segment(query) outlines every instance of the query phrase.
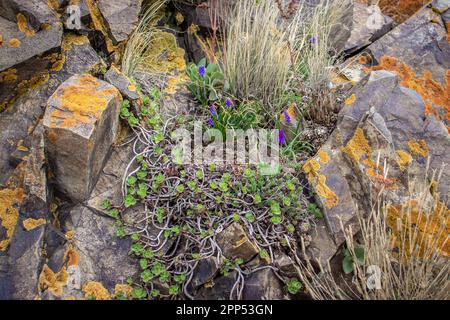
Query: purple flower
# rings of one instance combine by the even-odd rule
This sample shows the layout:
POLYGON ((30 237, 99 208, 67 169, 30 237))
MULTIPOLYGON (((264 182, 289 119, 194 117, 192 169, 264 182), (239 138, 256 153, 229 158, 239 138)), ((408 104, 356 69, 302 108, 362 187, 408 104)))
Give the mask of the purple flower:
POLYGON ((205 66, 202 64, 200 64, 198 72, 200 77, 204 77, 205 75, 205 66))
POLYGON ((279 142, 281 145, 285 144, 285 134, 284 129, 280 129, 279 132, 279 142))
POLYGON ((210 112, 213 117, 215 114, 215 109, 213 105, 211 105, 210 108, 210 112))
POLYGON ((288 112, 286 111, 284 111, 284 114, 285 122, 289 124, 291 123, 291 118, 288 112))
POLYGON ((309 40, 309 43, 312 44, 316 44, 317 40, 315 37, 311 37, 309 40))
POLYGON ((227 108, 231 108, 233 105, 233 101, 232 103, 231 99, 227 98, 225 102, 225 103, 227 107, 227 108))
POLYGON ((209 118, 208 123, 211 127, 214 125, 214 122, 212 118, 209 118))

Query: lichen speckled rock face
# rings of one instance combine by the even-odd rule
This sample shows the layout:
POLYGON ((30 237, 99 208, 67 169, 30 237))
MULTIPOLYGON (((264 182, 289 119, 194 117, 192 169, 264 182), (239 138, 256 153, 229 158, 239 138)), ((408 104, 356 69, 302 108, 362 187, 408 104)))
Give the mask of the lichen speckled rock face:
MULTIPOLYGON (((303 169, 316 193, 318 201, 323 208, 324 216, 328 233, 318 232, 312 242, 310 253, 313 257, 328 261, 334 254, 329 244, 334 242, 337 249, 344 241, 341 225, 346 228, 351 225, 355 233, 358 229, 357 217, 359 213, 364 214, 371 211, 372 205, 381 189, 390 191, 384 196, 387 202, 400 205, 404 204, 411 192, 416 192, 409 183, 413 181, 424 181, 427 170, 439 170, 450 163, 450 136, 444 124, 436 119, 434 115, 426 115, 424 102, 421 96, 413 90, 402 86, 399 76, 393 73, 382 70, 372 72, 357 85, 340 112, 336 129, 317 154, 304 165, 303 169), (427 167, 428 156, 431 159, 427 167)), ((447 170, 442 173, 439 186, 436 190, 444 200, 449 194, 450 174, 447 170)))
POLYGON ((58 88, 48 101, 44 119, 46 151, 50 166, 60 190, 75 201, 82 201, 86 199, 96 180, 118 131, 119 111, 122 99, 118 90, 109 84, 89 75, 77 75, 69 79, 58 88))

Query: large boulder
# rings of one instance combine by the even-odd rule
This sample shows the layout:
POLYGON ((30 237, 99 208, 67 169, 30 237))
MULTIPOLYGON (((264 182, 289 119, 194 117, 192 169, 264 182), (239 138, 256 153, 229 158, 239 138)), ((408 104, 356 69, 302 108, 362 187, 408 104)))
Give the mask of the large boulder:
MULTIPOLYGON (((306 163, 303 168, 317 195, 317 200, 322 206, 327 227, 336 248, 343 244, 344 240, 342 229, 353 225, 353 232, 358 231, 357 217, 358 213, 363 215, 369 213, 379 191, 383 188, 389 190, 386 201, 396 204, 404 204, 412 190, 409 182, 422 180, 433 170, 440 170, 443 165, 450 163, 450 155, 444 151, 450 149, 450 137, 445 126, 432 115, 425 118, 425 105, 419 94, 412 90, 401 86, 399 78, 396 74, 384 71, 374 71, 361 81, 347 100, 339 114, 337 128, 315 156, 306 163), (427 158, 430 162, 427 168, 427 158)), ((329 242, 322 230, 318 230, 311 244, 310 254, 316 258, 332 258, 329 242)), ((445 198, 449 193, 450 175, 447 170, 442 173, 441 182, 437 191, 445 198)))
POLYGON ((6 110, 0 114, 0 131, 3 137, 0 141, 0 165, 2 169, 0 173, 0 186, 5 184, 18 164, 16 157, 12 160, 12 156, 19 149, 26 150, 22 147, 30 148, 28 138, 44 114, 46 102, 60 84, 75 74, 89 72, 98 68, 101 64, 101 60, 95 51, 90 45, 87 37, 67 35, 63 38, 62 53, 47 55, 30 63, 26 63, 8 70, 15 75, 10 82, 3 82, 0 88, 1 105, 5 106, 6 110), (35 69, 38 64, 38 70, 35 69))
POLYGON ((90 75, 78 75, 72 77, 62 84, 48 100, 44 121, 46 144, 46 151, 50 165, 60 190, 75 201, 82 201, 86 200, 95 183, 102 168, 106 157, 116 137, 119 123, 119 111, 122 100, 120 93, 115 87, 90 75))
POLYGON ((56 16, 54 11, 48 5, 52 1, 38 0, 2 0, 0 3, 0 16, 11 21, 16 22, 20 21, 21 14, 25 17, 29 23, 31 28, 35 30, 35 31, 45 27, 46 26, 55 24, 58 20, 56 16))

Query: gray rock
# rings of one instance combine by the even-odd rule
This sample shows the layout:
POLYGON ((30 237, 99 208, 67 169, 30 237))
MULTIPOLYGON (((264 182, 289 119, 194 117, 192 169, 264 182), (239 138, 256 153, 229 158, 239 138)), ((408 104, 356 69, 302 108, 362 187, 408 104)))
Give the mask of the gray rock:
POLYGON ((127 40, 137 25, 138 21, 138 17, 141 7, 141 1, 135 0, 98 0, 98 7, 107 25, 108 25, 111 37, 115 44, 127 40))
POLYGON ((0 46, 0 72, 30 59, 35 56, 43 54, 53 49, 60 47, 62 38, 62 25, 59 23, 51 24, 48 29, 38 31, 33 36, 28 36, 19 30, 16 23, 0 17, 0 28, 3 39, 3 45, 0 46))
POLYGON ((117 88, 125 98, 129 100, 133 103, 138 103, 138 101, 141 97, 136 87, 127 76, 126 76, 119 70, 114 66, 112 66, 105 75, 105 80, 107 81, 117 88))
POLYGON ((17 16, 19 13, 24 15, 28 20, 30 25, 33 29, 38 30, 42 27, 42 24, 47 24, 54 25, 58 20, 54 11, 47 5, 47 1, 41 0, 2 0, 0 3, 0 16, 1 16, 11 21, 16 22, 17 20, 17 16))
POLYGON ((64 288, 63 298, 71 296, 79 297, 84 295, 81 292, 82 286, 89 281, 100 281, 105 288, 112 292, 116 284, 125 282, 128 277, 135 276, 138 272, 138 266, 135 259, 128 255, 131 244, 131 238, 121 239, 116 236, 115 220, 98 214, 97 214, 85 207, 78 205, 70 211, 69 218, 65 224, 64 229, 74 231, 73 239, 71 243, 61 247, 56 251, 50 259, 49 264, 56 270, 60 270, 64 265, 64 254, 70 244, 78 254, 79 258, 76 264, 73 264, 69 270, 71 275, 67 284, 64 288))
POLYGON ((369 6, 356 2, 354 3, 353 20, 353 26, 350 37, 345 45, 344 50, 348 54, 359 50, 377 40, 392 29, 393 25, 393 20, 387 16, 383 15, 378 5, 373 5, 369 6))
POLYGON ((210 281, 215 277, 219 270, 220 264, 215 257, 211 257, 204 259, 200 260, 194 270, 194 274, 190 284, 192 287, 196 288, 210 281))
POLYGON ((4 290, 5 299, 34 299, 37 295, 39 271, 44 259, 44 236, 46 228, 45 223, 28 230, 24 228, 24 223, 31 219, 35 220, 42 219, 46 221, 48 217, 47 190, 47 186, 43 140, 43 129, 41 124, 34 130, 31 142, 31 152, 25 162, 22 170, 17 173, 19 184, 24 191, 25 197, 19 208, 19 219, 8 249, 6 252, 7 262, 5 265, 6 271, 5 275, 0 272, 0 281, 4 286, 4 290))
POLYGON ((246 262, 252 259, 258 252, 258 251, 254 244, 251 242, 243 228, 239 223, 233 223, 217 235, 217 242, 221 249, 225 257, 233 260, 237 258, 242 258, 246 262))
MULTIPOLYGON (((314 259, 321 259, 323 263, 330 259, 344 241, 341 224, 345 228, 352 226, 353 233, 358 231, 357 216, 366 214, 371 211, 371 207, 380 189, 384 187, 390 190, 386 197, 386 201, 396 204, 404 204, 410 193, 410 182, 415 180, 422 181, 427 173, 427 157, 430 157, 430 170, 439 170, 444 165, 450 163, 450 155, 443 150, 449 150, 450 137, 446 127, 432 116, 425 118, 424 113, 425 107, 420 95, 416 92, 401 86, 397 75, 384 71, 376 71, 368 75, 354 90, 354 102, 343 106, 339 116, 336 129, 315 157, 305 164, 304 169, 322 207, 328 232, 332 235, 333 245, 327 237, 323 225, 318 229, 308 250, 314 259), (387 177, 384 176, 388 167, 387 177)), ((450 174, 444 169, 438 190, 444 198, 449 194, 450 174)))
POLYGON ((385 55, 394 57, 410 66, 418 74, 422 74, 426 69, 430 72, 435 80, 445 84, 445 76, 448 69, 450 69, 450 45, 447 40, 447 32, 443 24, 436 23, 436 14, 440 20, 439 15, 429 8, 424 8, 410 19, 397 27, 377 41, 368 47, 369 51, 378 62, 385 55))
MULTIPOLYGON (((14 94, 14 100, 11 100, 11 104, 6 111, 0 114, 0 130, 4 139, 0 139, 0 166, 2 169, 0 173, 0 185, 2 185, 8 180, 18 163, 11 163, 10 157, 17 148, 18 143, 23 140, 25 146, 27 138, 36 126, 40 118, 42 118, 47 100, 60 84, 73 75, 80 73, 88 72, 99 65, 101 61, 97 54, 88 42, 80 42, 77 44, 73 43, 64 53, 65 59, 61 70, 41 70, 37 72, 31 68, 35 73, 28 75, 24 78, 19 78, 15 86, 27 89, 16 91, 15 87, 0 86, 0 96, 7 96, 8 90, 14 94)), ((46 64, 41 67, 51 69, 51 63, 50 59, 43 59, 46 64)), ((31 63, 31 67, 37 64, 43 65, 42 59, 31 63)), ((22 67, 25 71, 30 69, 30 65, 27 63, 22 67)))
POLYGON ((443 13, 449 9, 450 7, 450 1, 448 0, 433 0, 432 5, 433 10, 437 11, 439 13, 443 13))
MULTIPOLYGON (((133 158, 133 144, 129 144, 122 147, 114 147, 108 159, 88 200, 87 205, 90 209, 107 214, 106 210, 103 209, 102 204, 103 200, 108 200, 112 207, 116 207, 120 206, 123 200, 122 189, 123 177, 126 168, 133 158)), ((136 165, 130 168, 130 171, 134 169, 136 165)))
POLYGON ((119 111, 122 99, 118 90, 109 84, 89 75, 83 75, 72 77, 62 84, 48 100, 44 121, 46 144, 46 151, 50 165, 55 175, 56 182, 61 191, 66 194, 74 201, 82 201, 86 200, 96 181, 104 163, 106 157, 116 137, 119 121, 119 111))
POLYGON ((270 268, 267 268, 253 273, 246 279, 244 288, 243 293, 243 300, 283 300, 288 299, 283 291, 283 286, 281 282, 270 268))
POLYGON ((229 273, 229 274, 225 276, 221 276, 213 280, 213 282, 200 288, 198 292, 195 296, 195 300, 226 300, 230 299, 230 294, 235 283, 237 279, 237 273, 238 272, 234 271, 229 273))

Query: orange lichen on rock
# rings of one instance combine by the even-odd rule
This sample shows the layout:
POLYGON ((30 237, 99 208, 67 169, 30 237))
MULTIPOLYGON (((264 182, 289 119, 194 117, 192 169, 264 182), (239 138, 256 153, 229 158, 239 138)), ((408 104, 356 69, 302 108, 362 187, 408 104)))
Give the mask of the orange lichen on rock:
POLYGON ((319 160, 320 158, 321 163, 324 163, 325 164, 329 162, 330 158, 328 154, 328 153, 321 149, 318 152, 319 160))
POLYGON ((398 150, 396 151, 397 155, 397 162, 399 165, 400 169, 405 169, 413 160, 412 156, 407 152, 402 150, 398 150))
POLYGON ((61 102, 61 108, 55 109, 51 114, 51 125, 55 127, 71 128, 78 124, 92 124, 99 119, 103 111, 107 108, 108 104, 107 97, 113 95, 119 98, 120 94, 116 88, 111 88, 100 90, 97 89, 101 82, 95 77, 88 75, 83 75, 76 84, 67 87, 57 92, 61 102))
POLYGON ((103 300, 109 300, 111 299, 110 295, 108 291, 100 282, 90 281, 83 286, 83 292, 85 293, 85 297, 86 299, 103 300))
POLYGON ((46 220, 42 218, 38 219, 37 219, 30 218, 23 221, 23 226, 26 231, 30 231, 42 225, 44 225, 46 224, 46 220))
POLYGON ((303 171, 307 174, 308 182, 315 187, 317 194, 325 199, 325 206, 329 209, 333 208, 339 203, 339 199, 337 195, 327 186, 326 181, 326 176, 322 174, 319 174, 320 165, 318 161, 313 158, 306 162, 303 167, 303 171))
POLYGON ((83 35, 78 35, 69 33, 64 35, 61 47, 62 47, 63 51, 67 52, 68 51, 75 45, 80 46, 78 45, 88 44, 89 40, 87 36, 83 35))
POLYGON ((18 78, 17 75, 17 69, 11 68, 1 72, 0 73, 0 83, 11 83, 16 82, 18 78))
POLYGON ((78 252, 73 248, 72 244, 69 244, 64 254, 64 260, 68 268, 70 266, 75 266, 79 264, 80 257, 78 252))
POLYGON ((132 291, 133 291, 132 287, 127 284, 116 284, 115 288, 114 289, 114 297, 117 298, 131 298, 132 296, 132 291))
POLYGON ((59 9, 60 7, 60 2, 57 0, 48 0, 47 3, 50 8, 55 11, 59 9))
POLYGON ((429 153, 429 149, 427 145, 426 141, 422 140, 417 141, 415 140, 409 140, 408 142, 408 146, 411 152, 412 153, 420 156, 425 158, 428 157, 429 153))
POLYGON ((56 273, 52 270, 45 264, 39 277, 39 290, 43 291, 47 290, 55 296, 58 297, 62 296, 64 286, 67 284, 69 276, 67 272, 64 267, 60 272, 56 273))
POLYGON ((371 68, 370 70, 385 70, 394 72, 399 76, 401 80, 400 84, 405 87, 414 90, 421 96, 425 103, 425 115, 427 116, 433 114, 440 119, 444 119, 450 121, 450 70, 447 70, 445 80, 445 84, 443 85, 433 79, 431 73, 427 70, 422 71, 422 76, 418 76, 412 69, 411 67, 394 57, 386 56, 380 57, 380 64, 371 68))
POLYGON ((6 239, 0 239, 0 251, 5 251, 9 244, 14 233, 19 217, 19 212, 16 206, 20 205, 23 200, 23 189, 4 189, 0 191, 0 218, 1 226, 6 229, 6 239))
POLYGON ((362 157, 366 155, 371 158, 372 153, 372 149, 369 144, 368 140, 366 138, 362 129, 361 128, 357 128, 354 135, 350 140, 346 146, 342 148, 342 152, 346 153, 355 163, 360 163, 362 157))
POLYGON ((437 253, 445 257, 450 257, 450 243, 449 239, 450 229, 450 209, 442 202, 438 201, 432 209, 425 210, 419 207, 418 202, 414 200, 405 205, 389 205, 387 208, 387 224, 392 230, 394 238, 394 246, 402 250, 406 250, 409 252, 402 252, 408 257, 412 255, 417 255, 423 258, 432 257, 433 254, 437 253))
POLYGON ((395 20, 396 22, 401 23, 408 19, 411 16, 421 8, 431 1, 429 0, 395 0, 397 1, 389 0, 379 0, 378 5, 384 14, 389 16, 395 20))
POLYGON ((346 99, 344 103, 345 103, 346 106, 352 105, 356 100, 356 94, 352 94, 351 96, 346 99))
POLYGON ((26 17, 21 13, 20 12, 17 16, 17 23, 19 30, 23 33, 28 37, 32 37, 35 35, 35 31, 31 28, 28 25, 28 23, 26 17))
POLYGON ((9 43, 10 47, 15 48, 19 48, 21 45, 21 41, 19 39, 15 38, 14 38, 10 40, 9 43))
POLYGON ((130 84, 128 87, 128 90, 132 92, 136 92, 137 89, 135 85, 134 84, 130 84))

